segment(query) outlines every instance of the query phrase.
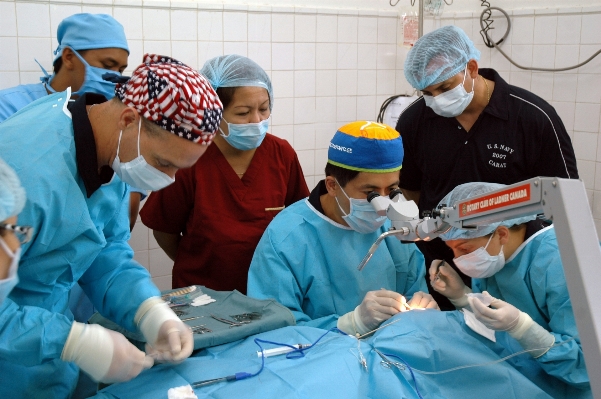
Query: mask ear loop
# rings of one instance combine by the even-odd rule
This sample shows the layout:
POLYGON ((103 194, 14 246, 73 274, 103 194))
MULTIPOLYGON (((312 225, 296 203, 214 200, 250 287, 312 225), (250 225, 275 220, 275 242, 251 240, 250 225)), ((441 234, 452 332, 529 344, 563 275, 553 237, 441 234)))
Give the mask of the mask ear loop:
POLYGON ((141 127, 141 123, 142 117, 143 116, 139 115, 139 119, 138 136, 138 142, 137 146, 138 152, 138 157, 139 157, 141 153, 140 152, 140 141, 141 127))
POLYGON ((11 259, 15 259, 14 258, 16 255, 8 246, 5 241, 1 236, 0 239, 0 245, 11 259))
POLYGON ((344 215, 344 216, 348 216, 352 211, 352 203, 350 198, 346 193, 335 177, 335 181, 345 196, 349 201, 350 207, 351 208, 348 214, 345 212, 341 206, 337 197, 335 197, 337 204, 344 215))
MULTIPOLYGON (((466 64, 466 68, 464 74, 464 78, 462 83, 462 87, 463 85, 465 90, 465 82, 467 75, 467 71, 468 69, 466 64)), ((472 85, 472 91, 470 92, 474 92, 475 95, 475 83, 476 79, 471 79, 473 80, 472 85)))

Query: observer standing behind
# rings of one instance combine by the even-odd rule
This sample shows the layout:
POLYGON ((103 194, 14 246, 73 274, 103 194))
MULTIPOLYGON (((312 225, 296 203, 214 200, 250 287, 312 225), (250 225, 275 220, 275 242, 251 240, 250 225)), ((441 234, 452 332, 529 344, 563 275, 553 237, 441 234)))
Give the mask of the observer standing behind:
MULTIPOLYGON (((409 52, 405 64, 405 76, 413 87, 424 94, 405 109, 400 116, 396 127, 403 139, 405 154, 399 185, 407 198, 415 200, 421 212, 432 210, 447 193, 462 183, 477 181, 510 184, 538 176, 555 176, 565 178, 578 178, 576 160, 570 138, 561 120, 551 105, 531 92, 509 84, 493 69, 478 69, 480 53, 462 30, 454 26, 445 26, 423 36, 409 52)), ((439 238, 428 243, 418 242, 428 264, 435 259, 444 259, 452 265, 453 253, 439 238)), ((445 298, 430 290, 442 309, 455 309, 445 298)), ((462 276, 467 285, 471 279, 462 276)))

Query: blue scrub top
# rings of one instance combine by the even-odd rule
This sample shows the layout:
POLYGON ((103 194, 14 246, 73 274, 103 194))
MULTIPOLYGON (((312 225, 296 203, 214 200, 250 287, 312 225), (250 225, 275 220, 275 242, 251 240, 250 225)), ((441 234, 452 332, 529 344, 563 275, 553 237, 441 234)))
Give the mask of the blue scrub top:
POLYGON ((316 209, 306 199, 297 202, 279 213, 265 231, 254 253, 248 276, 248 295, 259 299, 274 298, 292 311, 298 324, 322 328, 331 328, 337 326, 337 319, 360 304, 367 292, 383 288, 403 294, 408 300, 417 291, 427 292, 424 257, 414 244, 404 244, 394 237, 385 238, 363 271, 356 268, 377 238, 390 227, 389 222, 373 233, 361 234, 328 218, 316 209))
POLYGON ((21 85, 5 89, 0 91, 0 123, 7 119, 12 115, 29 104, 40 98, 45 97, 48 93, 43 83, 33 84, 21 85))
POLYGON ((485 279, 473 279, 474 292, 488 291, 492 296, 507 302, 531 316, 533 320, 554 335, 556 344, 566 342, 554 347, 537 359, 542 368, 550 375, 577 388, 589 389, 589 379, 566 282, 555 233, 553 225, 539 231, 527 239, 506 262, 505 266, 493 276, 485 279))
POLYGON ((23 108, 13 116, 0 124, 0 156, 16 171, 27 193, 27 202, 19 217, 19 224, 33 226, 35 230, 32 240, 23 246, 22 256, 18 272, 20 281, 0 307, 0 369, 5 377, 10 376, 8 381, 0 384, 0 397, 20 398, 43 397, 69 397, 77 381, 78 368, 74 364, 61 361, 60 357, 74 318, 68 308, 69 291, 77 281, 102 315, 135 332, 134 316, 140 304, 148 298, 159 295, 159 291, 152 282, 148 271, 133 259, 133 251, 127 242, 130 236, 128 214, 129 190, 115 175, 111 182, 102 186, 88 198, 84 184, 77 168, 73 126, 70 113, 66 106, 69 96, 68 91, 46 96, 23 108))

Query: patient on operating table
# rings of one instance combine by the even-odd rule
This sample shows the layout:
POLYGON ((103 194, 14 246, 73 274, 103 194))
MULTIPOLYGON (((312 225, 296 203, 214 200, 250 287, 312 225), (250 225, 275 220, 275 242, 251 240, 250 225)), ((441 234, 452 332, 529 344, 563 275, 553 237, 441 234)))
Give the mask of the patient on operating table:
POLYGON ((362 335, 376 328, 385 320, 402 311, 415 308, 439 309, 436 303, 428 293, 424 279, 425 267, 423 256, 414 244, 401 244, 397 238, 386 238, 373 256, 369 273, 359 272, 357 266, 375 240, 390 227, 386 218, 377 214, 366 198, 368 193, 373 192, 386 196, 398 186, 403 154, 402 140, 398 132, 388 126, 366 121, 357 121, 341 127, 334 135, 328 151, 328 162, 325 169, 326 178, 319 183, 307 199, 299 201, 281 212, 268 227, 255 250, 248 277, 248 295, 257 298, 274 298, 292 311, 298 324, 324 328, 338 327, 345 332, 356 335, 362 335))

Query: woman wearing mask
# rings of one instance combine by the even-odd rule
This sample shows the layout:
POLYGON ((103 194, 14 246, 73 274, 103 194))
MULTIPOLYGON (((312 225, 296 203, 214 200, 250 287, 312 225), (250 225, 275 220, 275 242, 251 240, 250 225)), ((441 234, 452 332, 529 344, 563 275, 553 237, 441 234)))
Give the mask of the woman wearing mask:
POLYGON ((173 288, 197 284, 218 290, 236 290, 246 293, 247 274, 254 250, 269 222, 285 207, 308 196, 309 192, 296 154, 288 142, 267 133, 273 104, 273 93, 270 79, 260 66, 248 58, 236 55, 225 55, 208 60, 201 70, 216 91, 224 107, 223 118, 213 144, 193 168, 178 171, 174 184, 149 196, 140 214, 144 224, 152 229, 158 244, 174 262, 172 276, 173 288))
POLYGON ((27 242, 30 235, 31 228, 16 225, 18 213, 22 210, 25 203, 25 191, 21 186, 18 177, 14 172, 4 161, 0 159, 0 302, 1 304, 18 282, 17 270, 20 257, 20 245, 27 242))
MULTIPOLYGON (((527 351, 537 362, 539 369, 528 369, 527 374, 538 376, 556 392, 570 393, 554 397, 590 397, 590 386, 576 324, 553 226, 530 216, 479 226, 474 230, 468 230, 452 228, 441 237, 454 253, 454 264, 464 273, 472 278, 473 291, 482 294, 484 300, 468 295, 471 291, 453 269, 437 260, 432 262, 429 272, 430 281, 434 289, 448 298, 458 308, 468 307, 486 327, 499 332, 507 332, 512 339, 505 334, 496 334, 497 342, 501 342, 512 352, 527 351)), ((439 203, 452 205, 462 200, 503 188, 506 185, 491 183, 467 183, 458 186, 439 203)))

